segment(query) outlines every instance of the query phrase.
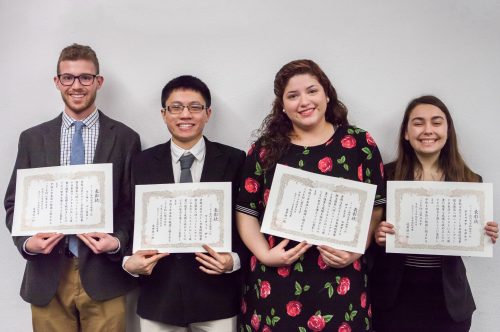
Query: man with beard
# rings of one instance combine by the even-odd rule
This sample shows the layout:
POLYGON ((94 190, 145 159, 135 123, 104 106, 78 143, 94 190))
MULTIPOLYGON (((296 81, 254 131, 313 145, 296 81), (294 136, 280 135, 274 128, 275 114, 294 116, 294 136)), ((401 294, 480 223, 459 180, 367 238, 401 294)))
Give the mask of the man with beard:
POLYGON ((88 46, 74 44, 62 50, 57 65, 57 74, 54 78, 54 82, 62 97, 65 107, 63 113, 54 119, 31 128, 21 133, 16 163, 5 197, 6 219, 7 227, 11 232, 15 205, 16 173, 19 169, 76 164, 113 163, 113 234, 90 233, 66 236, 59 233, 39 233, 29 237, 13 237, 13 241, 21 254, 27 261, 20 293, 23 299, 31 304, 33 331, 125 331, 125 294, 135 286, 134 279, 121 269, 122 254, 129 244, 129 233, 132 226, 132 217, 123 211, 129 211, 128 205, 132 203, 130 181, 130 161, 132 156, 140 150, 140 140, 138 134, 128 127, 104 115, 95 105, 96 94, 105 80, 99 74, 99 64, 95 52, 88 46))

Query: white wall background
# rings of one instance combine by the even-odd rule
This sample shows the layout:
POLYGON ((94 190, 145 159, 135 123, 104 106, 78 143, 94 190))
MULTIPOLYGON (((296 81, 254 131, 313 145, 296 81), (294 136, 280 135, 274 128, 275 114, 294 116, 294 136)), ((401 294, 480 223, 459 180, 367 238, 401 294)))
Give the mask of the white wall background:
MULTIPOLYGON (((310 58, 316 61, 330 77, 339 94, 350 110, 350 121, 370 131, 377 141, 386 163, 394 157, 397 128, 408 100, 429 92, 443 99, 454 115, 462 153, 471 167, 495 187, 495 218, 500 217, 500 135, 499 131, 500 79, 500 2, 493 0, 348 1, 288 0, 264 1, 197 0, 105 1, 0 1, 0 113, 2 124, 0 132, 0 192, 5 192, 15 159, 18 136, 22 130, 54 117, 64 108, 61 99, 52 82, 60 49, 74 42, 91 45, 98 54, 105 83, 98 96, 98 105, 110 116, 127 124, 140 133, 144 149, 165 141, 170 137, 160 117, 160 92, 166 82, 177 75, 189 73, 198 76, 208 84, 213 94, 213 114, 205 133, 211 138, 246 150, 251 140, 251 132, 256 129, 269 110, 273 97, 272 85, 275 74, 284 63, 297 58, 310 58)), ((0 331, 31 331, 29 306, 20 299, 18 293, 25 263, 13 245, 5 228, 0 234, 0 331)), ((500 321, 497 308, 500 300, 500 252, 497 245, 494 259, 466 258, 469 278, 478 308, 473 317, 472 332, 497 332, 500 321)), ((0 219, 6 215, 2 209, 0 219)))

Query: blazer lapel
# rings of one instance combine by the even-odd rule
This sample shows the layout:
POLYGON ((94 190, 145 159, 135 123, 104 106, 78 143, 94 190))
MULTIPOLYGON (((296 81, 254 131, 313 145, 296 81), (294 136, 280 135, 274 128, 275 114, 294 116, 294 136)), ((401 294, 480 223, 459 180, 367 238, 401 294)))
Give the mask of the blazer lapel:
POLYGON ((45 152, 46 160, 46 166, 60 166, 60 140, 62 120, 62 114, 56 118, 48 123, 47 132, 43 139, 43 148, 45 152))
POLYGON ((116 138, 116 134, 114 131, 114 125, 110 122, 108 117, 104 115, 100 110, 99 112, 99 135, 95 153, 94 158, 94 163, 106 163, 111 161, 111 155, 116 138))
POLYGON ((170 140, 168 142, 160 146, 153 157, 152 164, 150 165, 151 169, 151 176, 154 177, 154 183, 174 183, 174 178, 172 166, 172 159, 171 155, 170 140))
POLYGON ((216 182, 221 181, 221 177, 226 167, 227 160, 227 156, 221 151, 214 144, 204 137, 206 146, 206 151, 205 160, 202 172, 201 178, 201 182, 216 182))

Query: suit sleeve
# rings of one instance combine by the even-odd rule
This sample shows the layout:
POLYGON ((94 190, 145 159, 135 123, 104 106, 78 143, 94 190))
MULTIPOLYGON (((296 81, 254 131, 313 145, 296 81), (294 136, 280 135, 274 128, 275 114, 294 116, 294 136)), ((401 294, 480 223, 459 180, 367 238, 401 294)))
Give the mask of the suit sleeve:
MULTIPOLYGON (((20 136, 18 146, 18 151, 14 168, 7 189, 4 201, 4 205, 6 210, 6 225, 9 231, 12 232, 13 217, 14 213, 15 203, 17 170, 20 169, 30 168, 29 152, 26 135, 27 134, 23 133, 20 136)), ((24 252, 23 247, 24 242, 30 237, 27 236, 16 236, 12 238, 14 243, 23 257, 29 260, 37 259, 37 255, 29 255, 24 252)))
POLYGON ((123 165, 123 171, 119 193, 118 201, 114 209, 114 222, 113 220, 114 231, 112 235, 118 238, 120 242, 120 250, 115 254, 110 254, 108 255, 111 260, 121 260, 124 255, 129 251, 129 247, 131 247, 133 226, 133 211, 132 206, 134 202, 131 179, 132 157, 141 151, 141 145, 139 136, 135 133, 134 134, 132 140, 126 140, 125 144, 127 144, 126 148, 125 159, 123 165))

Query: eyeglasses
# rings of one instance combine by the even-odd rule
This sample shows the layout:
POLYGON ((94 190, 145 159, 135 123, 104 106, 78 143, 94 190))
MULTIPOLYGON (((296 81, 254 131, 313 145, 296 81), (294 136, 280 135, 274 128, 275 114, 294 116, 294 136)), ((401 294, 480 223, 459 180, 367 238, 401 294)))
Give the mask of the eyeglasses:
POLYGON ((203 110, 207 108, 206 106, 197 104, 187 105, 178 104, 174 104, 174 105, 167 106, 162 110, 166 111, 165 110, 172 114, 179 114, 183 112, 184 108, 187 108, 190 113, 199 113, 203 111, 203 110))
POLYGON ((75 79, 78 79, 81 85, 86 86, 88 86, 92 85, 96 77, 100 76, 99 75, 87 74, 82 74, 78 76, 75 76, 71 74, 59 74, 61 75, 57 75, 61 84, 65 86, 70 86, 74 84, 75 79))

